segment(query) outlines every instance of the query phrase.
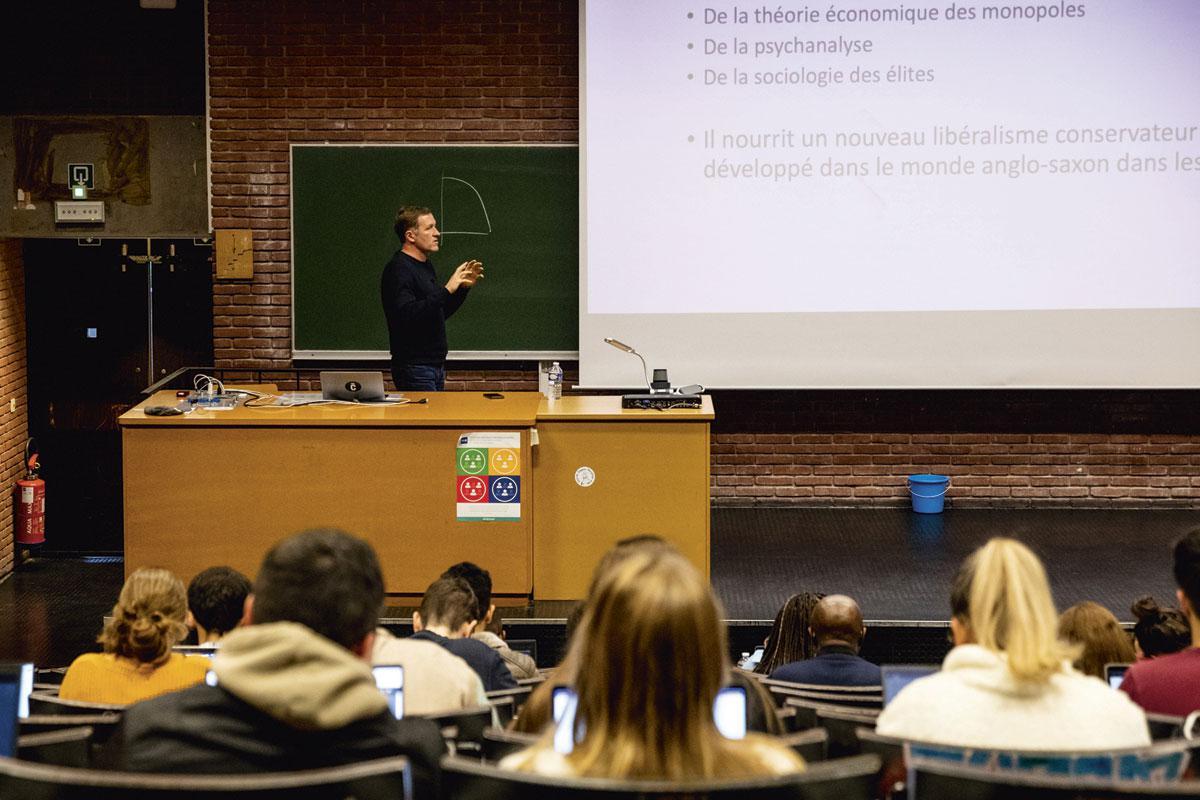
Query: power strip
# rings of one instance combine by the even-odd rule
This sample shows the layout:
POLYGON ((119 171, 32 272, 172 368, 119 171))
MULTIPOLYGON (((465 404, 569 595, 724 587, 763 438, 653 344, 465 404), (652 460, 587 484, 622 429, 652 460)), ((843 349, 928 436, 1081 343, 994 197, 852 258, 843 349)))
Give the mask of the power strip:
POLYGON ((696 394, 630 394, 622 396, 622 409, 646 409, 665 410, 679 408, 701 408, 701 396, 696 394))

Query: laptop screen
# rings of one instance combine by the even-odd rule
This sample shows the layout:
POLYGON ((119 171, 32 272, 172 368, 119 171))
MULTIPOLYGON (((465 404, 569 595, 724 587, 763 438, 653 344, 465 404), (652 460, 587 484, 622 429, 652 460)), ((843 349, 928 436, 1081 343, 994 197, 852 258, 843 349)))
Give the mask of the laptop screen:
POLYGON ((0 664, 0 756, 15 757, 18 732, 18 719, 24 706, 24 715, 28 717, 28 692, 32 690, 33 664, 11 664, 0 664))
POLYGON ((902 665, 900 666, 885 666, 881 668, 884 693, 884 705, 888 705, 902 689, 914 680, 935 673, 938 667, 930 665, 902 665))

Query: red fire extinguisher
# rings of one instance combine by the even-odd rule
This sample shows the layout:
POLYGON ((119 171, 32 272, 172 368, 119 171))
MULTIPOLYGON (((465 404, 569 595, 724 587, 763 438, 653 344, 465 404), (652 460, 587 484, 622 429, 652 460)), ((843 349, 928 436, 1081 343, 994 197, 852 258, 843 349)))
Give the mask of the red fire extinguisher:
POLYGON ((16 528, 15 537, 17 545, 37 545, 45 542, 45 502, 46 486, 44 481, 38 477, 38 455, 32 439, 26 445, 26 459, 27 471, 25 477, 17 481, 15 489, 16 499, 16 528))

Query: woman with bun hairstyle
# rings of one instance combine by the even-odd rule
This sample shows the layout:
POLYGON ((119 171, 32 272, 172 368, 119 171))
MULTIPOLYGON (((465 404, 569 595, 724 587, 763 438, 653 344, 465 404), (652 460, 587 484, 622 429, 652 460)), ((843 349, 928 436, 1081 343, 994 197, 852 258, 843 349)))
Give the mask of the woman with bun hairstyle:
POLYGON ((1190 627, 1184 614, 1176 608, 1160 607, 1152 596, 1147 595, 1139 598, 1133 603, 1131 610, 1137 621, 1134 627, 1134 645, 1137 659, 1149 659, 1178 652, 1191 646, 1192 642, 1190 627))
POLYGON ((547 775, 678 781, 780 774, 802 771, 804 764, 791 750, 765 735, 749 732, 743 740, 724 739, 715 726, 713 703, 729 674, 725 626, 719 605, 707 582, 685 558, 674 550, 641 548, 628 554, 601 576, 570 646, 567 661, 578 666, 571 680, 577 699, 572 753, 564 755, 554 750, 552 728, 536 745, 503 759, 501 767, 547 775))
POLYGON ((160 569, 140 569, 129 576, 112 611, 111 617, 98 638, 104 652, 81 655, 72 663, 64 677, 59 693, 61 699, 120 705, 126 705, 193 685, 203 680, 210 664, 207 658, 173 653, 171 648, 186 636, 187 628, 184 621, 187 613, 186 591, 182 582, 170 572, 160 569))
POLYGON ((1126 696, 1109 688, 1103 681, 1083 675, 1070 666, 1081 650, 1057 637, 1057 618, 1043 564, 1027 547, 1011 539, 995 537, 965 560, 952 586, 950 624, 955 646, 947 656, 940 672, 909 684, 880 714, 876 730, 882 735, 955 746, 1030 751, 1094 751, 1146 746, 1151 743, 1144 713, 1126 696))

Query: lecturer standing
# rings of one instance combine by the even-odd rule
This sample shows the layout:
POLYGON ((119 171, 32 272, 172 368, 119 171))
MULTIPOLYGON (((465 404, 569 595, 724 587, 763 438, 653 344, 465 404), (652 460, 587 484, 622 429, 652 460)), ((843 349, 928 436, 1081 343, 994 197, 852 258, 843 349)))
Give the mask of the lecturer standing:
POLYGON ((398 210, 394 229, 403 244, 384 268, 381 281, 381 296, 389 330, 393 380, 398 390, 439 391, 444 389, 446 356, 448 351, 445 322, 464 302, 470 288, 483 277, 483 264, 476 260, 466 261, 457 267, 444 286, 440 284, 429 256, 439 249, 441 235, 431 209, 406 205, 398 210))

